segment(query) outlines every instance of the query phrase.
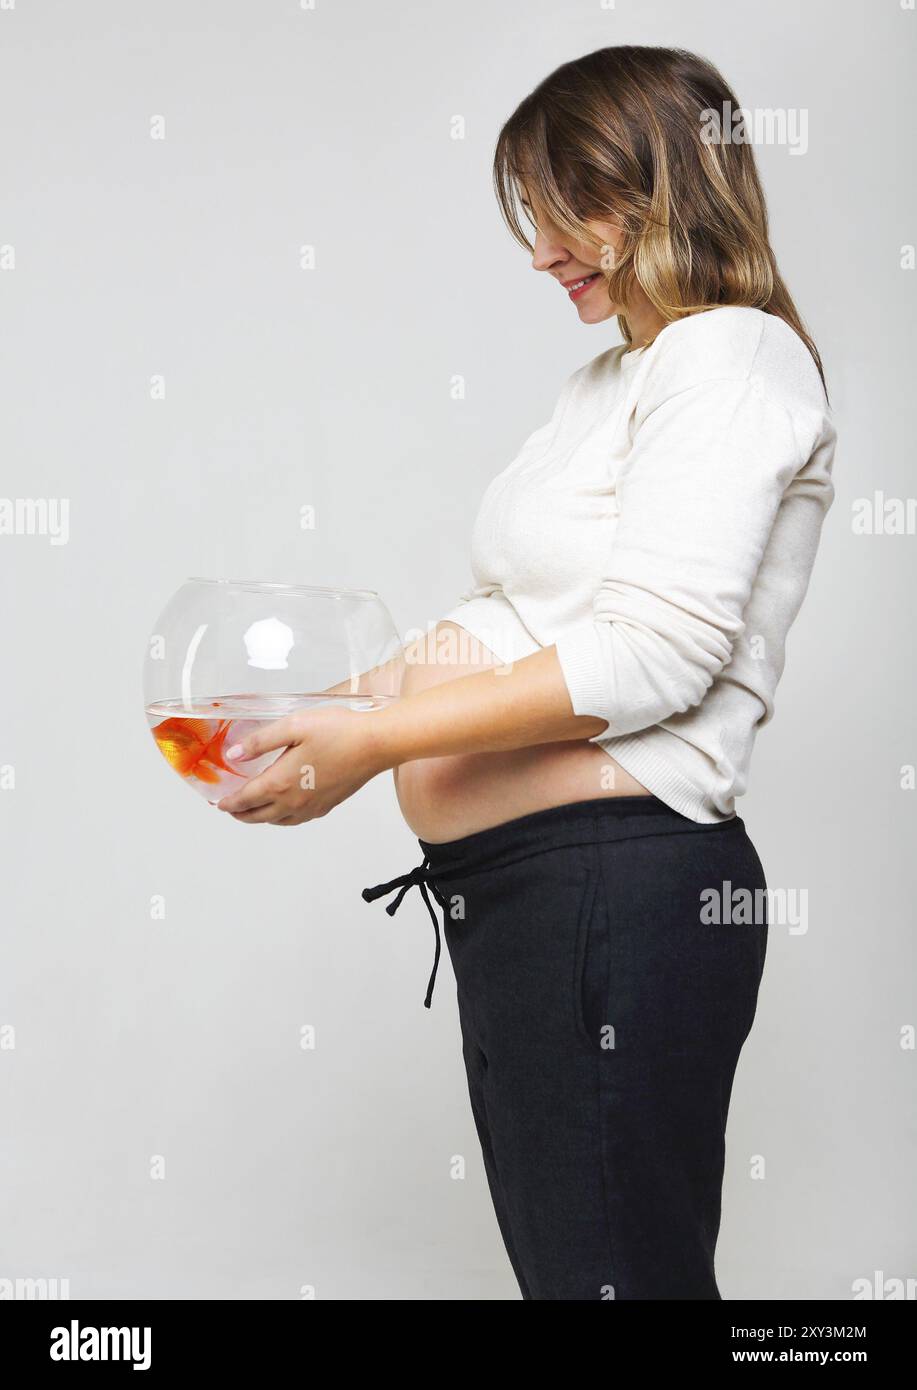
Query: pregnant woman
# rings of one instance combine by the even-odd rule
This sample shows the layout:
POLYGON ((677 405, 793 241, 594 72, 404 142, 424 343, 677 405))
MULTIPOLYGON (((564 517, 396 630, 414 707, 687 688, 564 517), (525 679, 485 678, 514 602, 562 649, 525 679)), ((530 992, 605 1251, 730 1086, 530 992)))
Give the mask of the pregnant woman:
POLYGON ((280 720, 228 753, 239 759, 288 748, 269 769, 219 805, 243 822, 294 825, 324 814, 379 772, 393 768, 400 805, 422 848, 422 865, 363 895, 370 898, 419 885, 440 934, 431 892, 440 906, 455 976, 468 1084, 494 1209, 524 1299, 719 1299, 713 1260, 720 1218, 727 1112, 737 1059, 754 1017, 767 940, 766 879, 734 800, 745 790, 755 733, 772 716, 787 634, 805 594, 832 488, 833 431, 818 354, 777 271, 751 147, 715 121, 734 95, 711 64, 680 50, 606 48, 558 68, 523 101, 501 131, 494 156, 497 192, 510 229, 587 325, 617 319, 625 344, 609 347, 568 378, 552 414, 487 490, 471 540, 475 586, 425 640, 404 651, 403 698, 373 715, 326 708, 280 720), (302 767, 315 768, 314 789, 302 789, 302 767))

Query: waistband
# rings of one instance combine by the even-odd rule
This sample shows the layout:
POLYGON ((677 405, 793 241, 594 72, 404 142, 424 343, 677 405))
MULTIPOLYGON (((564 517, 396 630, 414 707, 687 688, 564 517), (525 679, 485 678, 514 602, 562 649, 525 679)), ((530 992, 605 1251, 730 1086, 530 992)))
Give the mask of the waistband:
POLYGON ((441 878, 488 870, 533 854, 577 844, 603 843, 640 837, 684 833, 715 833, 725 826, 743 825, 737 815, 723 822, 703 823, 691 820, 653 795, 597 798, 549 808, 449 842, 431 843, 418 840, 431 874, 441 878))
POLYGON ((440 924, 429 896, 431 892, 445 914, 447 904, 436 882, 495 868, 538 853, 576 844, 602 843, 639 837, 680 833, 714 834, 729 826, 744 825, 737 815, 724 822, 698 823, 674 810, 653 795, 644 796, 594 799, 549 808, 449 842, 433 843, 418 841, 424 857, 422 864, 390 881, 362 890, 362 898, 369 903, 398 889, 396 897, 386 905, 386 913, 394 915, 410 888, 417 885, 429 914, 435 934, 434 961, 423 1005, 430 1008, 441 951, 440 924))

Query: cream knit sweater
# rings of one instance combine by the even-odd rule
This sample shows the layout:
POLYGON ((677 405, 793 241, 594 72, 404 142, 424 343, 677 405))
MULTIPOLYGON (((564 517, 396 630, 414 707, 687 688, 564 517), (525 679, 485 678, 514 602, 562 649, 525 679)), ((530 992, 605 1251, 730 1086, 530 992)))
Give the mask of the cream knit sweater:
POLYGON ((834 496, 831 478, 835 432, 816 367, 801 339, 777 317, 755 309, 723 306, 667 325, 647 349, 606 351, 568 378, 550 420, 527 439, 515 460, 493 480, 484 497, 471 539, 474 586, 445 617, 463 626, 507 664, 554 644, 575 713, 603 718, 608 727, 593 740, 662 801, 697 822, 717 822, 735 815, 734 799, 745 791, 755 732, 773 713, 774 692, 783 669, 786 637, 806 592, 824 517, 834 496))

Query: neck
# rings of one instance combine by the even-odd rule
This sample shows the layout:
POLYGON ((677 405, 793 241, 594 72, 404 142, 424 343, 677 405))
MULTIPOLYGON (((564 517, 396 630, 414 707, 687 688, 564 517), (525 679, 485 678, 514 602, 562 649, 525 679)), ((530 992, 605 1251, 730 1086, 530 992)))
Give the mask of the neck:
POLYGON ((625 317, 631 337, 631 347, 635 349, 646 346, 667 323, 641 291, 640 297, 627 306, 625 317))

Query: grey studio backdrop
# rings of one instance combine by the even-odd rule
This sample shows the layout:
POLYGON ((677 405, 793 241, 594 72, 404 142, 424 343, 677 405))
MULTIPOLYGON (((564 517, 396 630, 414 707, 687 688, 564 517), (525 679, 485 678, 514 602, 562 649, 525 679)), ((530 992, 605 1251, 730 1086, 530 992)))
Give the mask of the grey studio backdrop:
POLYGON ((431 1012, 421 1006, 433 951, 432 927, 416 892, 392 920, 359 890, 411 868, 421 857, 384 776, 321 821, 292 830, 238 825, 183 788, 155 751, 143 718, 140 678, 147 638, 166 600, 187 574, 378 588, 404 634, 433 622, 469 584, 468 535, 483 488, 549 414, 565 376, 618 339, 614 323, 589 329, 504 232, 490 188, 490 155, 501 120, 559 62, 608 43, 688 46, 718 62, 747 108, 806 113, 806 141, 758 144, 779 262, 824 354, 839 430, 836 489, 807 603, 792 633, 775 719, 759 738, 743 814, 773 886, 796 894, 805 920, 773 927, 757 1022, 741 1059, 733 1098, 718 1268, 724 1298, 850 1298, 917 1274, 914 1234, 914 792, 913 533, 857 533, 857 502, 913 495, 915 204, 910 168, 916 14, 892 0, 649 3, 533 0, 146 3, 17 1, 0 5, 2 498, 69 499, 67 534, 4 534, 0 766, 3 860, 0 978, 0 1280, 65 1280, 71 1298, 499 1299, 519 1297, 491 1210, 465 1088, 453 978, 445 955, 431 1012))

